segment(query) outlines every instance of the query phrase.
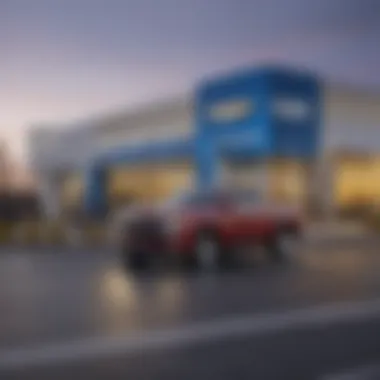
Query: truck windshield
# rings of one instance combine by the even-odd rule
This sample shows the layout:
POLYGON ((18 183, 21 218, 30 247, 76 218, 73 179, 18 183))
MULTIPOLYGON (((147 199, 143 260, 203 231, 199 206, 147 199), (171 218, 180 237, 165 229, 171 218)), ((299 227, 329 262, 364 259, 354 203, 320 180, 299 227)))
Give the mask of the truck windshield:
POLYGON ((232 202, 238 203, 253 204, 257 203, 260 201, 260 197, 258 193, 253 191, 245 190, 240 191, 232 192, 231 195, 232 202))

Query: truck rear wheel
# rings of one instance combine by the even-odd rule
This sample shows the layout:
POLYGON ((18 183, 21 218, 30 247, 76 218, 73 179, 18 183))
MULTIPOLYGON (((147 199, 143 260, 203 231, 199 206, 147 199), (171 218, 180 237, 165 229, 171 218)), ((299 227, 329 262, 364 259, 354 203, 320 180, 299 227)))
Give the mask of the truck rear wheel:
POLYGON ((136 272, 143 271, 149 269, 150 265, 150 259, 148 253, 141 250, 133 249, 127 244, 124 244, 121 250, 121 257, 123 266, 126 270, 130 270, 136 272))

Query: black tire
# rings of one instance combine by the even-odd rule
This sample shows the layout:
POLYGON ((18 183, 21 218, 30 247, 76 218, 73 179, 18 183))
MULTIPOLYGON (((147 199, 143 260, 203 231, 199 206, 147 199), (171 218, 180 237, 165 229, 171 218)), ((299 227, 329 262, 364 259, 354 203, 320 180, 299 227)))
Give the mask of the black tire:
POLYGON ((124 245, 122 249, 121 255, 123 265, 126 270, 130 270, 136 272, 140 272, 148 270, 150 267, 150 263, 149 256, 147 252, 141 251, 135 249, 131 249, 128 245, 124 245))

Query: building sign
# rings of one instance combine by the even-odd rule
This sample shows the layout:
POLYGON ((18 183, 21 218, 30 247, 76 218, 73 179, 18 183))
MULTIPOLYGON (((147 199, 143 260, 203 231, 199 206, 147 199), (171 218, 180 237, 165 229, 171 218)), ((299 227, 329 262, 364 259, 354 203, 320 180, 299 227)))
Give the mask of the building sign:
POLYGON ((288 121, 304 121, 310 117, 312 109, 310 105, 302 99, 280 98, 274 101, 274 115, 280 119, 288 121))
POLYGON ((244 148, 246 146, 257 147, 265 144, 265 136, 263 132, 261 127, 257 127, 256 129, 248 130, 237 133, 224 135, 218 137, 218 142, 219 146, 229 147, 233 148, 234 147, 240 147, 244 148))
POLYGON ((255 109, 252 99, 247 99, 241 98, 237 99, 225 101, 212 105, 209 109, 208 116, 211 122, 218 123, 227 123, 244 120, 252 115, 255 109))

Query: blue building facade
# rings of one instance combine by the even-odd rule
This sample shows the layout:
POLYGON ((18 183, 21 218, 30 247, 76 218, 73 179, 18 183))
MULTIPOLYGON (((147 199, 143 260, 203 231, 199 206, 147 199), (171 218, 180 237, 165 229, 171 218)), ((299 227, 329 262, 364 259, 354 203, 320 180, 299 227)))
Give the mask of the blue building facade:
POLYGON ((276 157, 295 158, 306 160, 312 159, 317 155, 320 144, 321 94, 320 83, 315 76, 281 68, 265 68, 265 69, 241 71, 235 74, 202 83, 197 90, 196 99, 196 124, 197 134, 196 155, 198 182, 202 185, 214 183, 222 157, 226 159, 234 160, 261 159, 276 157))
POLYGON ((186 158, 193 160, 197 185, 202 188, 213 186, 218 182, 218 175, 222 160, 241 161, 270 159, 276 157, 294 158, 311 162, 318 154, 321 138, 321 86, 317 77, 312 74, 282 67, 265 67, 234 72, 204 81, 198 85, 195 91, 194 129, 193 136, 186 140, 165 141, 128 148, 122 147, 97 157, 90 165, 87 171, 85 198, 85 209, 92 214, 101 214, 107 209, 106 186, 107 168, 117 163, 155 162, 186 158))

